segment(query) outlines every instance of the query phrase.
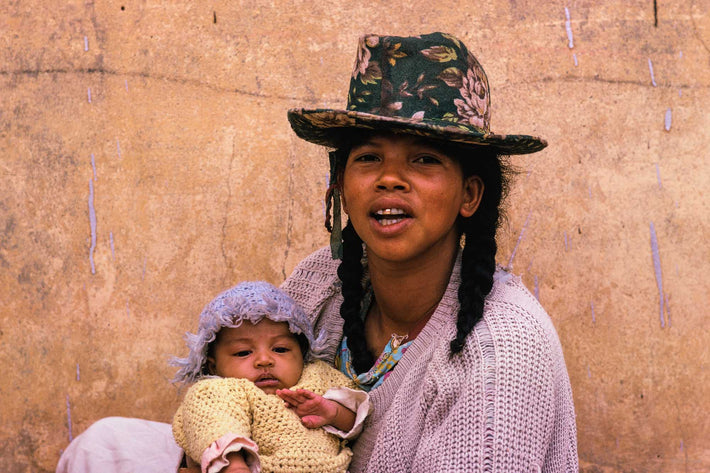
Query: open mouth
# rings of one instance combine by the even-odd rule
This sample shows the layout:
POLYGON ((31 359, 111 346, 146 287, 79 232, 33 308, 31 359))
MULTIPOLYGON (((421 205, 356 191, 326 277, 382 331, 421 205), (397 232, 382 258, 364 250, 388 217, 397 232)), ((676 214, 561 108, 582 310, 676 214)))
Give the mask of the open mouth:
POLYGON ((411 218, 411 215, 407 214, 403 209, 395 208, 387 208, 385 209, 381 209, 371 214, 372 217, 377 220, 380 225, 385 226, 393 225, 402 221, 407 218, 411 218))

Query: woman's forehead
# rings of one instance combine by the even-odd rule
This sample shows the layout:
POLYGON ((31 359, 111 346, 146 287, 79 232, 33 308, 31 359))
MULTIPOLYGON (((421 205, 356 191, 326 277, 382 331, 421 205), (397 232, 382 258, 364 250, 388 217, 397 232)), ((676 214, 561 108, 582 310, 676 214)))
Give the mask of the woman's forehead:
POLYGON ((406 146, 439 150, 440 148, 435 141, 424 137, 414 135, 381 131, 374 131, 363 135, 354 140, 352 148, 356 148, 366 146, 383 146, 389 144, 398 144, 406 146))

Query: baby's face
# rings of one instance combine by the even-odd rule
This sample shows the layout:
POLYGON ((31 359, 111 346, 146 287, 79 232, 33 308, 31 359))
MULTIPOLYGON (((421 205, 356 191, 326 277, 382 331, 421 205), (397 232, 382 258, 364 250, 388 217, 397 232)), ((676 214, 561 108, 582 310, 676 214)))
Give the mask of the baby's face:
POLYGON ((221 328, 214 343, 214 357, 208 357, 208 365, 212 373, 222 377, 247 379, 253 382, 267 394, 274 394, 277 389, 290 388, 298 382, 302 373, 304 360, 296 336, 290 332, 286 322, 274 322, 265 318, 256 325, 246 322, 236 328, 221 328))

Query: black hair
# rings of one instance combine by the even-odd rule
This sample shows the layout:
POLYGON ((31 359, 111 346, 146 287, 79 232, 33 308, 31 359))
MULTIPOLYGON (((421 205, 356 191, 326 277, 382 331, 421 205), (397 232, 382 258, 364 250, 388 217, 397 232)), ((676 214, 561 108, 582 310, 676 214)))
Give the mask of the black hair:
MULTIPOLYGON (((472 216, 467 218, 459 216, 457 223, 458 229, 463 236, 464 245, 461 264, 461 282, 458 292, 460 307, 457 317, 457 330, 455 338, 450 341, 450 357, 462 351, 466 338, 483 315, 484 302, 493 285, 493 276, 496 266, 495 259, 497 248, 495 237, 503 217, 501 204, 507 194, 510 176, 512 171, 505 158, 494 149, 486 146, 472 146, 432 140, 431 144, 461 165, 464 177, 477 176, 484 182, 484 192, 478 208, 472 216)), ((343 257, 337 271, 342 283, 343 302, 340 308, 340 314, 344 321, 343 333, 346 337, 354 369, 359 373, 367 371, 373 364, 374 360, 367 346, 363 320, 360 314, 364 290, 363 283, 363 243, 349 220, 342 231, 343 243, 343 257)), ((341 182, 350 149, 364 137, 359 133, 350 135, 335 151, 337 173, 341 182)))
POLYGON ((307 337, 302 333, 298 333, 300 334, 293 334, 295 335, 297 340, 304 360, 306 360, 309 350, 310 346, 307 337))

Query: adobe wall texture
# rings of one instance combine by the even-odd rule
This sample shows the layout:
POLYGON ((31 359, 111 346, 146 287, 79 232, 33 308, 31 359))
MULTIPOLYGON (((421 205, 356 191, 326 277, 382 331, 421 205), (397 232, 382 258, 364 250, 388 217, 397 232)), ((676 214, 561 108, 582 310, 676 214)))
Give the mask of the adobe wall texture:
POLYGON ((710 470, 708 290, 710 215, 708 208, 710 128, 710 4, 708 0, 535 2, 531 0, 476 2, 336 2, 332 1, 250 2, 137 1, 111 2, 33 0, 9 3, 0 16, 0 352, 5 375, 0 390, 0 472, 52 472, 62 448, 99 417, 119 415, 169 421, 179 399, 166 361, 171 354, 184 354, 182 333, 195 328, 197 313, 215 294, 239 280, 260 278, 279 284, 303 256, 328 242, 322 223, 327 169, 325 152, 294 137, 284 113, 291 107, 341 107, 344 103, 358 36, 368 32, 406 35, 440 30, 459 35, 483 64, 491 81, 493 131, 543 135, 551 144, 543 153, 512 160, 521 171, 509 200, 508 222, 500 234, 499 263, 512 267, 547 308, 558 330, 565 352, 577 407, 581 469, 587 472, 698 472, 710 470))

